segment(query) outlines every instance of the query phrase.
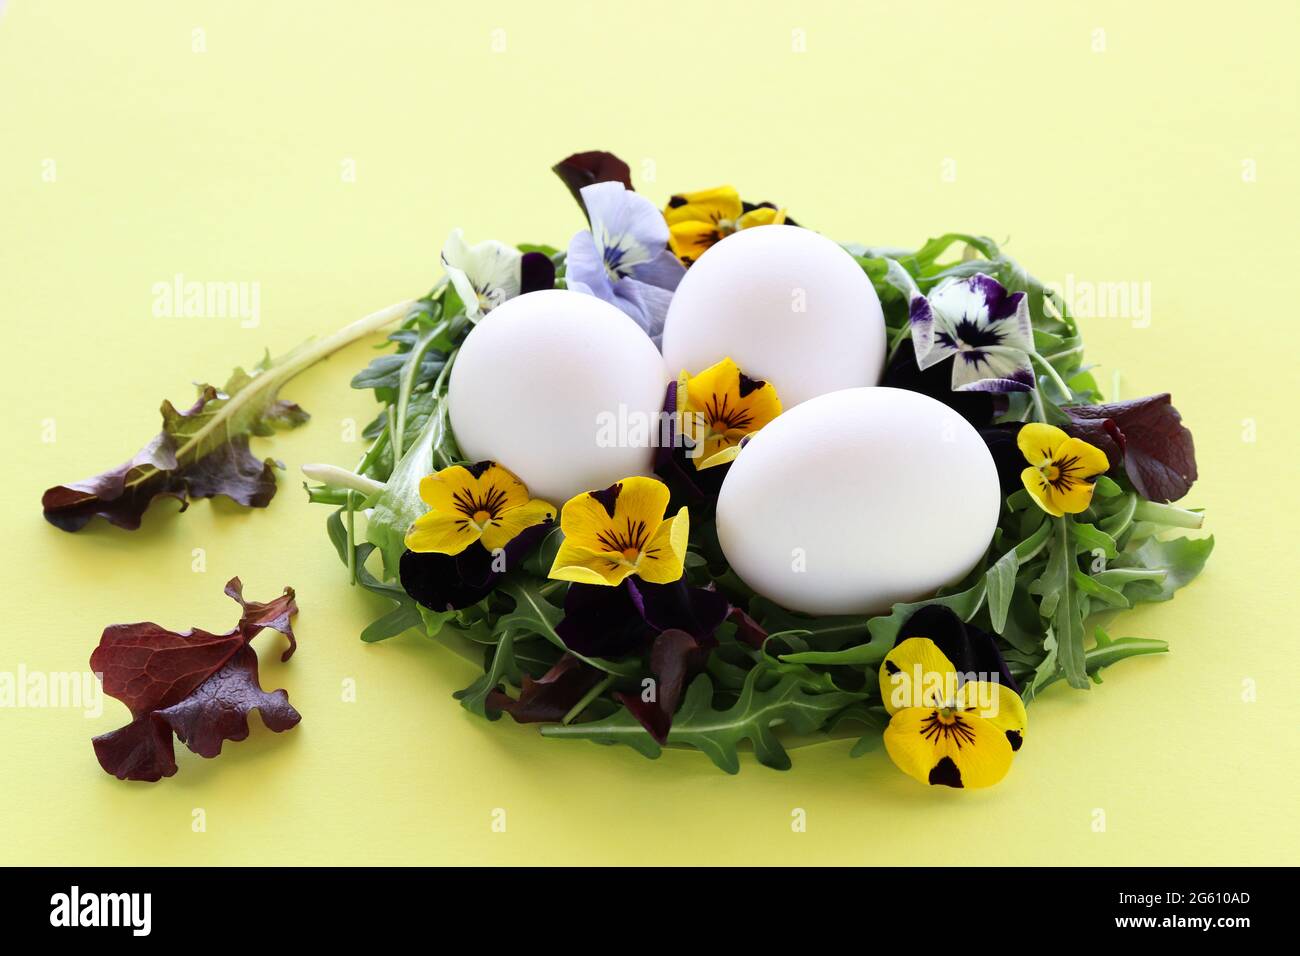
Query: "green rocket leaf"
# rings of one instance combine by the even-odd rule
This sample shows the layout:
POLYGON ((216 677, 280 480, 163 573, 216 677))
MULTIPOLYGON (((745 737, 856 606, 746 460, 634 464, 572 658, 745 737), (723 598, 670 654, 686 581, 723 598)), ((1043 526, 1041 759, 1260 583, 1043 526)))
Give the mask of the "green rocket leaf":
MULTIPOLYGON (((702 751, 718 768, 733 774, 740 770, 738 746, 748 739, 759 762, 775 769, 789 769, 791 762, 775 731, 778 724, 796 733, 810 733, 822 727, 833 716, 864 696, 848 692, 810 693, 804 681, 796 674, 786 674, 765 689, 759 689, 762 678, 770 676, 764 667, 755 667, 749 674, 736 702, 722 711, 713 707, 713 686, 707 674, 698 675, 691 684, 669 732, 667 744, 688 746, 702 751)), ((623 743, 652 759, 660 756, 661 748, 627 710, 622 710, 609 718, 588 723, 542 727, 545 736, 587 739, 606 744, 623 743)))

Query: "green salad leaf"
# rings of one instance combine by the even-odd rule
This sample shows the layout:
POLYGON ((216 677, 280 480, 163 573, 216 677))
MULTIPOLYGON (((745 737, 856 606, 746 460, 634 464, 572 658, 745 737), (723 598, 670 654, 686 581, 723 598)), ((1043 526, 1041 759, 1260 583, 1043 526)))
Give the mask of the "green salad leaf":
MULTIPOLYGON (((689 687, 668 734, 668 744, 694 748, 705 754, 718 768, 735 775, 740 769, 739 744, 749 740, 759 763, 775 769, 789 769, 792 763, 775 730, 778 725, 797 733, 809 733, 821 728, 833 715, 862 699, 862 695, 846 692, 810 693, 798 674, 785 674, 774 682, 763 681, 770 674, 760 665, 751 670, 736 702, 725 709, 715 709, 712 683, 706 673, 696 677, 689 687)), ((551 737, 585 739, 604 744, 622 743, 653 759, 661 755, 663 749, 625 709, 606 719, 579 724, 543 726, 542 735, 551 737)))

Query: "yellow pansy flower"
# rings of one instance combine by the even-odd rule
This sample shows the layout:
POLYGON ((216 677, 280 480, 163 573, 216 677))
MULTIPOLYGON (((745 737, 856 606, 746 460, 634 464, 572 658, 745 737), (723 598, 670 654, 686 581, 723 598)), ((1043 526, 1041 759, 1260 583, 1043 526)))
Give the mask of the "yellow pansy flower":
POLYGON ((405 538, 405 546, 412 552, 458 555, 477 540, 490 552, 500 548, 525 529, 555 518, 556 508, 546 501, 530 498, 527 487, 510 471, 492 461, 452 466, 422 479, 419 489, 421 497, 431 510, 413 523, 405 538))
POLYGON ((677 386, 677 408, 681 433, 687 440, 697 471, 734 460, 739 451, 741 441, 770 422, 782 412, 782 406, 775 389, 770 383, 748 378, 729 356, 694 377, 682 370, 677 386))
POLYGON ((726 236, 741 229, 762 225, 783 224, 786 219, 785 211, 764 205, 754 207, 746 211, 736 189, 729 186, 671 196, 663 214, 669 226, 669 245, 687 267, 714 244, 726 236))
POLYGON ((898 768, 922 783, 960 788, 989 787, 1003 779, 1023 742, 1027 724, 1027 714, 1020 696, 1003 682, 978 680, 979 675, 960 674, 933 640, 916 636, 899 642, 886 656, 878 673, 883 701, 891 720, 883 735, 888 754, 898 768))
POLYGON ((560 521, 564 539, 549 573, 549 578, 582 583, 615 586, 633 574, 650 583, 668 584, 682 577, 689 529, 689 514, 684 506, 673 517, 664 517, 671 493, 661 481, 645 477, 629 477, 601 491, 584 492, 570 499, 562 508, 560 521))
POLYGON ((1109 469, 1109 462, 1104 452, 1054 426, 1042 423, 1030 423, 1021 428, 1017 439, 1018 447, 1030 466, 1021 472, 1023 486, 1044 511, 1056 517, 1082 512, 1089 507, 1093 495, 1095 479, 1109 469))

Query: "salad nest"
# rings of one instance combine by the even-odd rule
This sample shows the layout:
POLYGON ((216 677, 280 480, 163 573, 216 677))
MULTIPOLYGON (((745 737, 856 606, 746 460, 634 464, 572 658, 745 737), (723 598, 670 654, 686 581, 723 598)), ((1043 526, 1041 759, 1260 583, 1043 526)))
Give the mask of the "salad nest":
POLYGON ((455 699, 477 717, 539 724, 542 736, 626 745, 653 759, 666 747, 695 748, 725 772, 737 773, 745 748, 765 767, 787 769, 792 747, 831 738, 853 738, 848 754, 858 758, 882 744, 899 768, 924 783, 965 789, 1002 779, 1027 737, 1027 706, 1055 683, 1085 691, 1119 660, 1166 652, 1165 641, 1109 634, 1111 618, 1138 603, 1167 601, 1203 569, 1214 539, 1170 534, 1202 526, 1201 513, 1174 506, 1196 477, 1192 440, 1166 394, 1107 404, 1085 358, 1079 327, 1061 295, 1028 273, 987 237, 950 232, 909 250, 842 244, 871 281, 883 309, 889 351, 881 384, 922 392, 952 407, 978 429, 997 465, 1004 503, 983 560, 958 584, 876 616, 811 616, 786 610, 751 590, 730 568, 718 543, 713 514, 722 478, 746 439, 779 411, 779 399, 727 358, 711 369, 686 369, 664 398, 670 415, 712 398, 750 403, 747 425, 700 432, 678 417, 679 441, 656 457, 656 477, 635 477, 555 504, 534 499, 506 463, 466 461, 449 424, 447 384, 461 344, 478 319, 504 300, 534 289, 567 288, 604 297, 656 336, 675 282, 663 262, 682 272, 713 243, 736 230, 794 222, 778 204, 745 202, 731 186, 672 196, 662 210, 632 190, 627 166, 609 153, 583 153, 555 166, 590 221, 564 250, 541 245, 467 244, 457 229, 443 248, 444 278, 426 295, 404 306, 386 350, 352 379, 353 388, 372 390, 380 409, 363 433, 369 446, 355 467, 307 466, 309 499, 332 507, 326 530, 350 581, 387 605, 360 637, 374 643, 414 629, 462 654, 483 670, 455 699), (990 306, 978 315, 955 315, 953 300, 979 293, 990 306), (618 269, 592 270, 614 247, 626 254, 618 269), (619 521, 645 528, 642 538, 619 540, 619 521))

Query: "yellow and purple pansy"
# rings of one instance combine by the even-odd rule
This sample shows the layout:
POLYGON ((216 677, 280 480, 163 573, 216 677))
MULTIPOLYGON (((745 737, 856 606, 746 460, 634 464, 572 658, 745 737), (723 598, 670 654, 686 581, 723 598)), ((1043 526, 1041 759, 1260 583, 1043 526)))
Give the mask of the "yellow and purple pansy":
POLYGON ((678 426, 696 470, 707 469, 733 460, 739 452, 742 442, 777 417, 782 411, 781 403, 773 384, 747 377, 729 356, 693 377, 683 370, 679 377, 676 392, 678 426))
POLYGON ((979 788, 994 785, 1005 776, 1026 735, 1027 717, 1023 703, 991 635, 963 623, 952 611, 937 604, 919 609, 902 627, 899 639, 880 664, 879 679, 883 703, 891 719, 884 733, 884 746, 895 765, 921 783, 958 788, 979 788))
POLYGON ((911 336, 918 366, 922 371, 952 358, 951 390, 1002 393, 1034 390, 1036 383, 1031 357, 1034 350, 1033 334, 1026 293, 1010 293, 994 278, 984 274, 944 279, 926 296, 920 292, 910 274, 895 261, 889 260, 887 277, 908 299, 911 336))
POLYGON ((663 215, 669 227, 669 245, 684 265, 689 266, 714 244, 736 231, 756 226, 787 223, 785 212, 769 203, 755 204, 743 203, 736 189, 729 186, 671 196, 663 215))
POLYGON ((657 479, 638 476, 626 478, 605 489, 581 493, 564 504, 559 520, 565 537, 549 573, 549 578, 587 584, 617 586, 633 574, 650 583, 667 584, 682 578, 689 528, 689 514, 684 506, 673 517, 664 516, 671 496, 668 487, 657 479))
POLYGON ((489 595, 508 572, 514 570, 554 526, 555 509, 549 503, 530 498, 523 483, 506 469, 489 461, 447 468, 421 481, 421 496, 432 510, 413 524, 406 537, 407 548, 399 562, 399 580, 404 590, 418 603, 431 610, 442 612, 470 607, 489 595))
POLYGON ((1018 433, 1017 444, 1029 467, 1023 469, 1020 477, 1025 488, 1039 506, 1049 514, 1058 517, 1082 512, 1088 508, 1092 500, 1096 478, 1108 470, 1109 462, 1104 452, 1079 438, 1073 437, 1055 426, 1037 422, 1024 425, 1018 433))
POLYGON ((485 461, 469 465, 454 465, 421 479, 419 492, 430 511, 415 521, 405 536, 406 547, 412 552, 457 555, 476 542, 490 552, 502 548, 524 530, 554 520, 556 508, 548 502, 531 498, 525 484, 511 472, 495 462, 485 461))

